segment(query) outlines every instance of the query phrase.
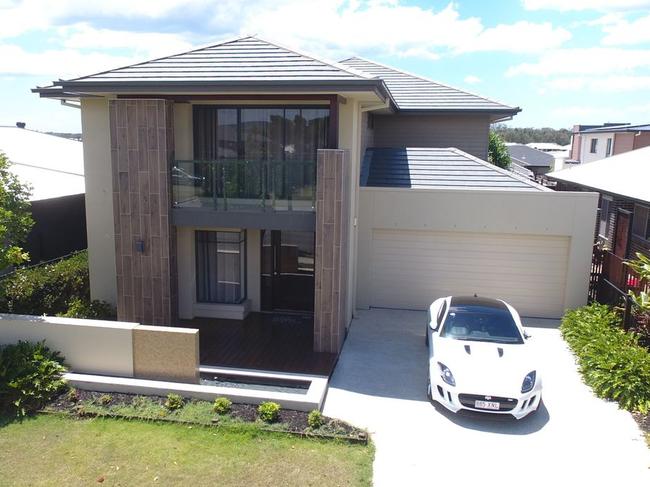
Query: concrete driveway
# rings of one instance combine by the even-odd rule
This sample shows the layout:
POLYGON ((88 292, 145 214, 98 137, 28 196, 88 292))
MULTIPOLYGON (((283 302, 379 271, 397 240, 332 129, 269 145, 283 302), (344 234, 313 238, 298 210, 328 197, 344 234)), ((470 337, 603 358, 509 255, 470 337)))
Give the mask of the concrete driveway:
POLYGON ((361 311, 353 323, 338 364, 332 378, 324 409, 326 415, 343 419, 370 431, 377 448, 374 469, 375 486, 397 486, 442 485, 447 482, 465 486, 491 486, 508 482, 514 485, 582 485, 596 486, 628 483, 635 486, 650 485, 650 453, 632 417, 614 404, 597 399, 581 381, 572 356, 562 339, 554 320, 523 320, 532 335, 531 343, 543 351, 544 361, 539 368, 544 381, 543 406, 538 412, 522 420, 469 415, 455 415, 429 403, 426 398, 426 347, 424 343, 425 314, 420 312, 390 310, 361 311))

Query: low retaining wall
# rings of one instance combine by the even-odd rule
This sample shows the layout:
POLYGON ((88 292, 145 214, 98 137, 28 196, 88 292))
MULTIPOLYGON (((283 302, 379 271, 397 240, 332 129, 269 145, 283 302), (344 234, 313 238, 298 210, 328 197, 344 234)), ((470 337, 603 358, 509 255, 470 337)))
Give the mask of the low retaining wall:
POLYGON ((39 316, 0 314, 0 344, 10 344, 20 341, 45 341, 48 347, 61 352, 71 371, 77 373, 195 383, 199 383, 199 331, 195 329, 139 325, 135 323, 39 316))

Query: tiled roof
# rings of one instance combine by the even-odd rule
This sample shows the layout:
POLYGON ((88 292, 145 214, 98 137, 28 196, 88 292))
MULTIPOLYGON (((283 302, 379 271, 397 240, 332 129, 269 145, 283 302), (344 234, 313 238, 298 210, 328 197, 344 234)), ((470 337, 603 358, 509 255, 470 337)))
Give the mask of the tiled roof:
POLYGON ((455 148, 368 148, 365 154, 361 174, 361 186, 380 187, 435 189, 476 189, 526 191, 547 191, 547 189, 528 179, 506 170, 502 169, 455 148))
POLYGON ((486 98, 393 68, 357 57, 353 57, 340 62, 342 64, 373 76, 378 77, 384 81, 399 110, 430 110, 434 111, 449 110, 458 110, 518 113, 519 109, 486 98))
POLYGON ((512 160, 522 166, 527 167, 551 167, 554 161, 553 155, 521 144, 506 145, 512 160))
POLYGON ((599 133, 622 132, 645 132, 650 131, 650 124, 644 124, 636 125, 625 124, 621 125, 615 126, 610 125, 606 126, 601 126, 593 128, 586 129, 581 131, 581 133, 599 133))
POLYGON ((576 184, 592 190, 621 196, 645 202, 650 203, 650 159, 650 147, 645 147, 588 163, 584 163, 577 166, 546 174, 546 176, 554 180, 576 184))
POLYGON ((70 80, 75 82, 114 81, 126 80, 131 81, 194 81, 309 80, 351 80, 366 79, 370 77, 353 72, 351 68, 320 60, 284 47, 253 37, 246 37, 166 57, 103 72, 70 80))

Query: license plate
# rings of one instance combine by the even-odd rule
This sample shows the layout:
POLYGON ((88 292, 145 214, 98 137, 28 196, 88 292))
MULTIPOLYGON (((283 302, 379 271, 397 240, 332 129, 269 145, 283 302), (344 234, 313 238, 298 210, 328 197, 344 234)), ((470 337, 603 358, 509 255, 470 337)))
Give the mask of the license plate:
POLYGON ((486 401, 476 400, 475 403, 475 408, 482 409, 495 410, 499 410, 499 403, 497 402, 486 401))

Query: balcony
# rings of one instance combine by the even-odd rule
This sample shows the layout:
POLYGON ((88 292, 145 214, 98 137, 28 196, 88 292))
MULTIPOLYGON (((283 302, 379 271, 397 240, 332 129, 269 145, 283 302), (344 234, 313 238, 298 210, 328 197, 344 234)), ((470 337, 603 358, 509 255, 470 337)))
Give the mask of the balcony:
POLYGON ((175 208, 207 208, 222 211, 249 211, 314 212, 316 193, 316 162, 226 160, 202 161, 178 160, 173 163, 171 171, 173 204, 175 208))

